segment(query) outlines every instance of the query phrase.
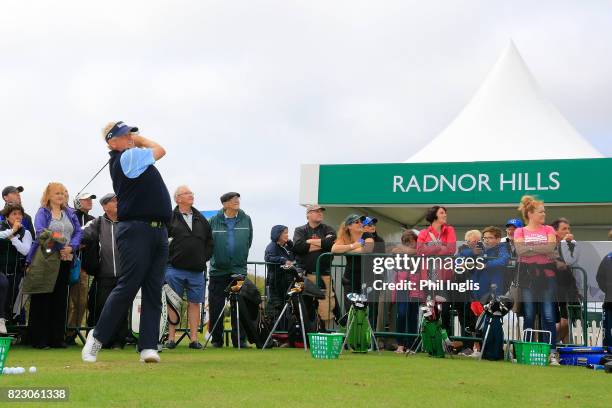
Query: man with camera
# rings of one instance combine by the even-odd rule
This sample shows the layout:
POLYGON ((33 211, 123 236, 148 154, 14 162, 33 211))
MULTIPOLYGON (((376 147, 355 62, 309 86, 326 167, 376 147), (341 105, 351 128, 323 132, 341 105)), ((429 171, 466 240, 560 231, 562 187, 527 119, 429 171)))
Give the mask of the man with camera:
MULTIPOLYGON (((264 258, 267 270, 266 281, 268 300, 267 305, 275 321, 283 308, 288 290, 293 280, 292 276, 286 272, 286 268, 290 268, 296 259, 293 253, 293 243, 288 236, 288 228, 283 225, 274 225, 271 230, 271 241, 266 248, 264 258)), ((286 330, 286 326, 283 321, 277 329, 282 330, 286 330)))

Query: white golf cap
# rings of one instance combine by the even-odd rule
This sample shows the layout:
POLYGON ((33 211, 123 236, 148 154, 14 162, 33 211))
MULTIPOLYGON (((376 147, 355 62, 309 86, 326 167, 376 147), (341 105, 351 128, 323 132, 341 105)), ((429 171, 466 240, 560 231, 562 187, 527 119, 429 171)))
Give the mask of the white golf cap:
POLYGON ((95 194, 88 193, 86 192, 82 192, 75 198, 79 200, 82 199, 93 199, 97 198, 95 194))

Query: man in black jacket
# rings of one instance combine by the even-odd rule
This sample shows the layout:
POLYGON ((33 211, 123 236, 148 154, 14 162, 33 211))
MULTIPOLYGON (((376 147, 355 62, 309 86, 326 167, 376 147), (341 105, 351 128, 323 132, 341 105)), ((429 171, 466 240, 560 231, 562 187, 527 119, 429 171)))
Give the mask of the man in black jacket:
MULTIPOLYGON (((171 222, 168 226, 169 248, 169 263, 166 273, 166 281, 173 290, 182 297, 183 293, 187 291, 190 342, 189 347, 193 349, 201 349, 202 346, 197 337, 200 315, 200 306, 204 301, 206 263, 211 258, 213 251, 213 241, 211 228, 209 223, 193 205, 195 196, 188 186, 179 186, 174 194, 174 198, 177 205, 174 210, 171 222)), ((172 308, 168 306, 169 322, 169 333, 166 347, 171 349, 176 347, 175 338, 176 325, 171 324, 177 321, 178 317, 172 308)))
MULTIPOLYGON (((101 313, 109 295, 115 287, 121 274, 119 254, 115 237, 117 232, 117 199, 114 193, 108 193, 99 200, 105 214, 88 223, 83 230, 82 244, 84 247, 81 252, 83 254, 88 253, 87 261, 84 257, 84 269, 95 278, 89 290, 88 303, 89 312, 87 320, 88 326, 96 326, 101 313), (97 262, 90 262, 96 257, 97 262), (90 263, 91 267, 85 269, 90 263)), ((121 322, 108 342, 104 344, 105 347, 124 348, 126 338, 129 334, 128 321, 128 309, 123 310, 123 316, 120 320, 121 322)))
MULTIPOLYGON (((314 282, 316 281, 316 266, 319 255, 326 252, 330 252, 333 245, 336 239, 336 231, 330 226, 323 224, 323 213, 326 209, 318 205, 308 205, 306 209, 307 224, 296 228, 294 232, 293 242, 294 242, 293 252, 295 253, 297 262, 306 272, 308 279, 314 282)), ((319 270, 325 289, 326 298, 318 301, 318 314, 326 327, 330 327, 335 315, 333 311, 336 307, 335 296, 332 292, 332 285, 330 273, 332 256, 328 256, 321 259, 319 266, 319 270)))

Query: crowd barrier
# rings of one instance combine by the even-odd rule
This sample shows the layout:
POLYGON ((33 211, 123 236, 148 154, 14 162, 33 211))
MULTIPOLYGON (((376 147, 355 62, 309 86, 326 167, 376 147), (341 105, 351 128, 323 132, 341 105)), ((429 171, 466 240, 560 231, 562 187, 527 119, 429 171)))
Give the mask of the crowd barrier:
MULTIPOLYGON (((583 285, 580 302, 569 305, 568 323, 569 329, 569 340, 566 344, 585 346, 594 346, 601 345, 603 340, 602 317, 602 303, 588 301, 588 294, 587 273, 582 267, 575 267, 571 269, 581 274, 583 285)), ((394 319, 397 315, 396 304, 385 299, 381 302, 374 299, 369 310, 369 317, 377 338, 385 339, 389 338, 396 339, 405 337, 411 339, 418 338, 419 332, 400 332, 396 330, 397 323, 394 319)), ((342 275, 346 266, 346 257, 331 253, 322 253, 317 260, 316 278, 319 285, 323 284, 320 271, 322 262, 327 258, 331 258, 331 267, 330 272, 331 280, 336 297, 341 306, 346 295, 342 282, 342 275)), ((510 311, 504 318, 504 333, 507 339, 517 341, 521 339, 523 327, 523 318, 515 313, 510 311)), ((458 310, 451 310, 451 329, 449 334, 452 340, 467 341, 482 341, 481 337, 465 334, 465 321, 460 321, 458 310)), ((381 253, 351 255, 350 262, 362 262, 363 258, 396 256, 395 254, 381 253)), ((346 314, 346 309, 341 312, 346 314)), ((335 325, 331 329, 336 329, 335 325)))
MULTIPOLYGON (((581 303, 569 305, 569 344, 592 346, 601 345, 603 340, 602 317, 602 308, 601 303, 587 301, 587 273, 583 268, 575 266, 574 270, 582 274, 584 286, 581 303)), ((393 302, 383 301, 378 301, 373 303, 369 310, 369 317, 376 336, 380 341, 393 343, 395 339, 402 338, 414 339, 419 336, 419 332, 397 332, 397 313, 396 306, 393 302)), ((345 257, 330 253, 324 253, 319 256, 315 273, 317 284, 322 285, 320 270, 321 261, 328 257, 331 257, 331 280, 341 315, 345 313, 344 304, 345 293, 342 283, 342 275, 346 266, 345 257)), ((247 266, 249 277, 262 292, 262 308, 268 311, 269 288, 266 269, 269 264, 265 262, 248 262, 247 266)), ((504 330, 506 337, 513 341, 520 339, 523 327, 523 318, 511 312, 504 317, 504 330)), ((471 336, 465 333, 465 322, 460 321, 459 314, 455 309, 452 313, 452 327, 450 332, 452 340, 475 341, 482 341, 480 337, 471 336)), ((84 343, 86 332, 92 328, 87 325, 90 310, 86 307, 80 324, 66 326, 67 332, 75 331, 77 336, 84 343)), ((190 334, 187 322, 187 304, 186 300, 182 304, 181 313, 182 317, 180 325, 176 328, 178 335, 177 344, 190 334)), ((18 334, 24 334, 27 328, 27 321, 23 319, 17 322, 9 321, 8 325, 9 333, 18 334)), ((202 308, 200 325, 198 329, 199 333, 203 333, 206 325, 210 319, 206 304, 202 308)), ((225 343, 229 344, 230 330, 226 326, 225 333, 225 343)), ((389 254, 365 254, 366 257, 383 256, 389 256, 389 254)), ((88 276, 88 293, 94 278, 88 276)), ((338 328, 333 322, 327 330, 334 330, 338 328)), ((285 329, 281 329, 277 333, 286 333, 285 329)), ((352 257, 353 262, 361 257, 352 257)), ((25 307, 27 317, 28 303, 25 307)), ((68 323, 69 309, 66 313, 68 323)), ((280 324, 281 328, 287 325, 280 324)), ((272 320, 277 317, 272 315, 272 320)))

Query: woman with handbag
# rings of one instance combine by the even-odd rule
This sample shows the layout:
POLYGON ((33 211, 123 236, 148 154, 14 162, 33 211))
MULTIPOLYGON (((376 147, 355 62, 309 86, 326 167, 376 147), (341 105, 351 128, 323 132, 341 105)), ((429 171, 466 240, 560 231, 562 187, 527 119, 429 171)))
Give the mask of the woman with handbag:
POLYGON ((48 184, 41 199, 41 206, 36 214, 34 224, 38 239, 32 246, 26 262, 29 265, 24 283, 24 293, 31 293, 31 298, 29 320, 30 336, 33 347, 42 349, 67 347, 64 341, 66 325, 66 316, 68 285, 75 251, 79 248, 81 237, 81 228, 78 220, 73 210, 66 206, 66 189, 62 184, 53 182, 48 184), (31 283, 36 281, 37 285, 31 283))
POLYGON ((545 210, 543 201, 537 200, 533 197, 527 195, 522 197, 518 210, 522 213, 526 226, 515 230, 514 237, 517 253, 519 258, 518 279, 518 285, 521 289, 521 293, 524 321, 523 329, 534 329, 535 313, 539 311, 542 329, 551 333, 550 339, 538 339, 542 342, 548 341, 552 344, 551 351, 551 365, 559 365, 553 353, 556 343, 556 286, 555 259, 556 237, 555 231, 551 226, 545 225, 545 210))

